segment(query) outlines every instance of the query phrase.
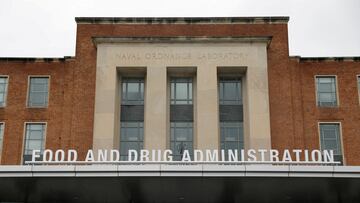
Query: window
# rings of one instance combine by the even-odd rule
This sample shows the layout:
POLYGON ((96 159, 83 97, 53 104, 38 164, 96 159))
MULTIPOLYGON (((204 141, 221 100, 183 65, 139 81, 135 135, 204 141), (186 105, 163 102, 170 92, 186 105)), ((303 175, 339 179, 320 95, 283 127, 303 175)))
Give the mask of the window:
POLYGON ((226 153, 230 150, 238 150, 238 154, 240 154, 240 150, 243 149, 244 145, 243 134, 243 123, 241 122, 221 122, 220 125, 221 146, 221 149, 224 149, 226 153))
POLYGON ((135 150, 139 153, 142 148, 143 150, 144 131, 143 133, 144 117, 144 78, 122 78, 121 89, 122 89, 121 100, 120 130, 120 152, 121 160, 128 161, 128 150, 135 150))
POLYGON ((320 123, 320 142, 321 150, 332 150, 334 151, 335 161, 342 161, 341 139, 340 134, 340 124, 338 123, 320 123))
POLYGON ((219 85, 219 100, 221 105, 237 105, 242 104, 242 100, 241 95, 242 95, 241 90, 241 82, 239 78, 220 78, 219 85))
POLYGON ((184 150, 189 150, 190 155, 192 158, 193 154, 193 123, 191 122, 171 122, 170 143, 171 150, 173 151, 173 159, 176 160, 181 160, 184 152, 184 150))
POLYGON ((192 104, 192 78, 171 78, 171 104, 192 104))
POLYGON ((40 150, 40 154, 44 154, 43 153, 45 146, 45 134, 46 124, 44 123, 27 123, 26 126, 25 136, 24 149, 24 161, 32 160, 31 159, 33 149, 34 150, 40 150))
POLYGON ((170 108, 170 147, 173 153, 173 159, 178 161, 182 159, 185 150, 189 150, 190 156, 192 160, 193 154, 193 92, 192 77, 183 78, 179 78, 175 77, 170 79, 170 92, 171 94, 170 99, 171 103, 170 108))
POLYGON ((7 76, 0 76, 0 107, 5 107, 6 105, 7 92, 8 78, 7 76))
POLYGON ((317 87, 317 105, 321 107, 332 107, 337 106, 337 102, 336 83, 336 77, 334 76, 318 76, 316 77, 317 87))
POLYGON ((1 163, 2 148, 3 144, 4 130, 4 123, 0 123, 0 161, 1 163))
POLYGON ((47 107, 48 103, 48 91, 49 77, 30 77, 29 87, 28 100, 28 107, 47 107))
POLYGON ((129 105, 143 105, 144 103, 144 79, 128 78, 123 78, 122 83, 122 104, 129 105))
POLYGON ((143 134, 144 136, 143 127, 143 122, 121 122, 121 133, 120 146, 120 150, 121 160, 127 161, 128 159, 128 150, 132 149, 133 150, 138 150, 138 154, 142 148, 143 150, 143 134))
POLYGON ((238 154, 240 155, 241 149, 245 148, 244 147, 243 122, 243 111, 242 98, 241 77, 219 77, 219 102, 220 124, 220 148, 225 151, 226 155, 228 152, 228 150, 238 150, 238 154))

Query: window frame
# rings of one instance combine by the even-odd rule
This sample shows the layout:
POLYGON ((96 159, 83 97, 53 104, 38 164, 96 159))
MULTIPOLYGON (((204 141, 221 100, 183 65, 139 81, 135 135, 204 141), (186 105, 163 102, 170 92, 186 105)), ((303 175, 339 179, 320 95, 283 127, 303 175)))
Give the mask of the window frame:
MULTIPOLYGON (((232 76, 225 75, 221 76, 222 75, 218 76, 218 104, 221 105, 243 105, 243 99, 244 101, 243 92, 244 94, 243 87, 243 76, 239 75, 240 76, 236 76, 238 75, 232 76), (226 81, 227 80, 234 80, 232 81, 238 80, 239 82, 239 103, 227 104, 224 103, 224 101, 221 101, 221 84, 220 86, 222 80, 226 81)), ((232 101, 238 101, 236 100, 229 100, 232 101)), ((229 101, 228 99, 227 101, 229 101)))
MULTIPOLYGON (((169 149, 171 149, 173 153, 173 157, 178 156, 180 157, 180 161, 182 157, 181 156, 183 155, 175 153, 175 147, 177 142, 183 142, 187 143, 191 142, 192 144, 191 149, 189 152, 191 159, 193 159, 193 152, 195 144, 195 134, 194 130, 195 126, 194 127, 194 122, 182 121, 178 121, 174 122, 170 122, 169 125, 170 123, 169 142, 169 149), (191 128, 192 135, 191 136, 191 141, 176 141, 175 129, 177 128, 176 125, 176 123, 185 123, 188 125, 186 126, 187 132, 191 128), (174 135, 172 135, 172 129, 174 128, 174 135), (174 149, 172 148, 172 144, 174 144, 174 149), (175 124, 175 127, 173 127, 172 123, 173 124, 175 124), (174 139, 172 139, 172 136, 174 136, 174 139), (189 127, 190 123, 191 125, 191 127, 189 127)), ((180 128, 184 128, 186 127, 177 127, 180 128)))
POLYGON ((169 90, 170 100, 169 98, 170 105, 194 105, 194 77, 192 76, 170 76, 169 79, 169 90), (173 80, 180 80, 178 79, 182 79, 189 80, 186 82, 187 86, 187 99, 185 100, 180 100, 176 99, 176 84, 178 83, 185 83, 183 82, 177 82, 173 83, 173 80), (191 99, 189 99, 190 95, 189 93, 190 89, 189 86, 191 83, 191 99), (174 87, 174 93, 172 91, 172 84, 175 84, 174 87), (185 103, 177 103, 177 101, 180 102, 187 102, 185 103), (173 100, 172 98, 172 94, 174 94, 174 98, 173 100))
POLYGON ((50 100, 50 92, 51 86, 50 88, 51 82, 51 75, 29 75, 28 78, 27 90, 26 103, 26 108, 35 108, 33 109, 40 108, 48 108, 50 100), (30 92, 30 84, 31 78, 48 78, 48 83, 47 100, 47 104, 44 106, 29 106, 30 92))
POLYGON ((360 104, 360 74, 357 74, 356 77, 356 81, 358 96, 359 106, 360 104))
POLYGON ((340 106, 339 89, 339 85, 337 75, 316 75, 314 76, 315 86, 315 90, 316 106, 319 108, 338 108, 340 106), (318 85, 317 78, 325 78, 327 77, 331 77, 335 78, 335 87, 336 101, 336 105, 332 106, 323 106, 319 105, 318 90, 318 85))
POLYGON ((6 128, 5 123, 4 121, 0 121, 0 125, 4 126, 3 127, 2 137, 2 141, 0 143, 1 150, 0 151, 0 164, 1 166, 2 158, 3 151, 4 147, 3 149, 4 144, 5 132, 5 126, 6 128))
POLYGON ((45 125, 44 136, 44 149, 46 149, 47 135, 48 122, 46 121, 26 121, 28 122, 24 122, 23 131, 22 143, 21 154, 21 159, 20 159, 22 164, 24 164, 25 147, 26 133, 26 128, 27 124, 43 124, 45 125))
POLYGON ((320 151, 321 149, 321 124, 338 124, 339 126, 339 138, 341 150, 342 162, 343 165, 346 165, 345 152, 343 141, 342 128, 342 123, 339 121, 319 121, 318 124, 318 138, 319 143, 318 146, 320 151))
MULTIPOLYGON (((126 77, 122 76, 120 80, 120 105, 145 105, 145 90, 146 78, 144 77, 126 77), (124 86, 124 81, 126 81, 127 80, 140 80, 137 82, 139 85, 140 81, 141 80, 142 80, 143 88, 143 94, 142 103, 141 100, 132 100, 132 102, 135 101, 138 103, 131 103, 127 98, 123 104, 124 99, 123 101, 124 94, 123 90, 124 86)), ((128 91, 128 87, 126 87, 126 94, 128 91)), ((133 83, 135 83, 134 81, 133 83)), ((141 90, 141 87, 140 88, 141 90)))
POLYGON ((339 85, 337 75, 316 75, 314 76, 315 84, 315 90, 316 106, 320 108, 336 108, 340 106, 339 88, 339 85), (326 77, 330 78, 331 77, 335 78, 335 87, 336 101, 336 105, 334 106, 320 106, 319 104, 318 89, 318 85, 317 78, 328 78, 326 77))
MULTIPOLYGON (((220 145, 220 149, 223 150, 225 150, 225 147, 224 149, 222 148, 222 144, 226 145, 226 143, 236 143, 239 147, 241 142, 243 147, 238 149, 238 153, 240 153, 242 149, 245 149, 245 143, 244 126, 244 121, 220 121, 219 123, 219 127, 220 145), (224 136, 224 141, 222 141, 222 136, 221 131, 222 133, 222 128, 226 128, 225 127, 221 127, 225 124, 233 124, 235 123, 239 123, 240 125, 235 127, 240 128, 240 129, 237 130, 240 130, 239 133, 242 129, 242 143, 239 135, 239 139, 234 141, 226 141, 224 136)), ((235 126, 232 126, 230 127, 234 127, 235 126)), ((227 151, 226 152, 227 154, 227 151)))
POLYGON ((5 90, 4 103, 4 104, 2 107, 0 104, 0 108, 5 108, 7 106, 7 102, 8 90, 9 82, 10 78, 9 75, 0 75, 0 78, 5 77, 3 78, 7 78, 7 82, 5 90))
MULTIPOLYGON (((145 139, 145 134, 144 129, 145 131, 144 124, 145 124, 144 121, 124 121, 120 123, 119 143, 120 157, 121 160, 124 157, 128 157, 128 154, 121 154, 121 143, 127 142, 128 143, 134 143, 134 142, 138 143, 138 144, 142 142, 142 149, 138 149, 140 150, 144 149, 145 139), (122 141, 122 130, 123 126, 121 126, 128 123, 137 123, 137 128, 139 132, 140 126, 142 129, 142 140, 140 141, 122 141), (141 124, 143 125, 140 125, 141 124)), ((140 151, 137 152, 140 153, 140 151)), ((128 128, 130 128, 129 126, 128 128)))

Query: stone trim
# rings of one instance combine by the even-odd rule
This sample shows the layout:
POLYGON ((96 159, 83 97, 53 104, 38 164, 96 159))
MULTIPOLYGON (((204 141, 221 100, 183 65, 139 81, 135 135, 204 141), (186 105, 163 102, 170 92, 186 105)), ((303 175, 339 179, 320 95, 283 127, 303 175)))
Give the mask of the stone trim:
POLYGON ((176 37, 93 37, 93 42, 96 46, 101 43, 212 43, 216 42, 221 43, 233 43, 238 42, 257 43, 255 42, 261 43, 265 43, 269 46, 272 39, 272 36, 246 37, 214 37, 208 36, 200 37, 178 36, 176 37))
POLYGON ((275 16, 273 17, 76 17, 75 20, 77 24, 287 24, 290 18, 286 16, 275 16))

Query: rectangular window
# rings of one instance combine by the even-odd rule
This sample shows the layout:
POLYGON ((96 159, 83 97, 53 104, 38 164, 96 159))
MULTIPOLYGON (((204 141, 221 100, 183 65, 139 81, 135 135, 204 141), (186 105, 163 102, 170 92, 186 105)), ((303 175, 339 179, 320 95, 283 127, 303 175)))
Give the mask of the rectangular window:
POLYGON ((121 135, 120 148, 121 160, 127 161, 128 159, 128 150, 133 149, 131 150, 135 150, 139 153, 142 148, 143 150, 143 136, 144 138, 143 122, 121 122, 121 135))
POLYGON ((6 76, 0 76, 0 107, 5 107, 6 105, 7 91, 8 81, 8 77, 6 76))
POLYGON ((243 123, 241 122, 222 122, 220 123, 221 137, 221 149, 224 149, 226 153, 229 150, 238 150, 238 153, 240 153, 240 150, 244 148, 243 131, 243 123))
POLYGON ((47 107, 48 105, 48 95, 49 81, 49 77, 30 77, 29 85, 28 100, 28 107, 47 107))
POLYGON ((192 104, 192 78, 171 78, 171 104, 192 104))
POLYGON ((0 123, 0 164, 1 162, 2 148, 3 144, 4 132, 4 123, 0 123))
POLYGON ((143 150, 144 130, 144 78, 131 78, 123 77, 121 80, 121 87, 122 91, 121 94, 121 104, 120 127, 120 150, 121 160, 128 161, 128 150, 135 150, 139 153, 142 148, 143 150))
POLYGON ((240 105, 242 104, 242 100, 241 95, 242 97, 241 88, 241 82, 239 78, 220 78, 219 85, 219 100, 221 105, 240 105))
POLYGON ((122 104, 127 105, 143 105, 144 103, 144 79, 142 78, 123 78, 122 81, 122 104))
POLYGON ((191 122, 171 122, 170 137, 170 145, 171 149, 173 152, 173 159, 176 160, 181 160, 184 152, 184 150, 189 150, 190 155, 192 158, 193 154, 193 123, 191 122))
POLYGON ((24 151, 23 156, 24 154, 24 162, 27 161, 31 160, 32 152, 34 150, 40 150, 40 154, 43 154, 43 152, 45 148, 45 136, 46 124, 44 123, 27 123, 26 126, 25 132, 24 151))
POLYGON ((242 94, 241 77, 219 77, 219 102, 220 124, 220 148, 225 151, 226 155, 228 152, 228 150, 238 150, 238 155, 244 147, 243 122, 243 115, 242 94))
POLYGON ((170 147, 173 153, 173 159, 178 161, 181 160, 184 152, 184 150, 189 150, 190 157, 193 158, 193 88, 193 81, 192 77, 185 77, 180 78, 176 77, 172 77, 170 80, 170 143, 170 147))
POLYGON ((316 77, 317 89, 317 105, 321 107, 333 107, 338 105, 337 99, 337 95, 336 88, 337 90, 336 83, 336 77, 334 76, 318 76, 316 77))
POLYGON ((332 150, 334 151, 335 161, 342 161, 342 154, 341 143, 340 128, 340 124, 338 123, 320 123, 320 144, 321 150, 332 150))

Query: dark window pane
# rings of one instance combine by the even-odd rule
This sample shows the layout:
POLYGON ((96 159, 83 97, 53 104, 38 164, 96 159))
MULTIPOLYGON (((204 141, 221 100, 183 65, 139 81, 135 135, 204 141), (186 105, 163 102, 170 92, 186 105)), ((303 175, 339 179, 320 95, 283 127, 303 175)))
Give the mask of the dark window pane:
POLYGON ((131 150, 136 150, 139 152, 143 147, 143 122, 121 122, 120 137, 120 150, 121 160, 127 160, 127 158, 128 150, 133 149, 131 150))

